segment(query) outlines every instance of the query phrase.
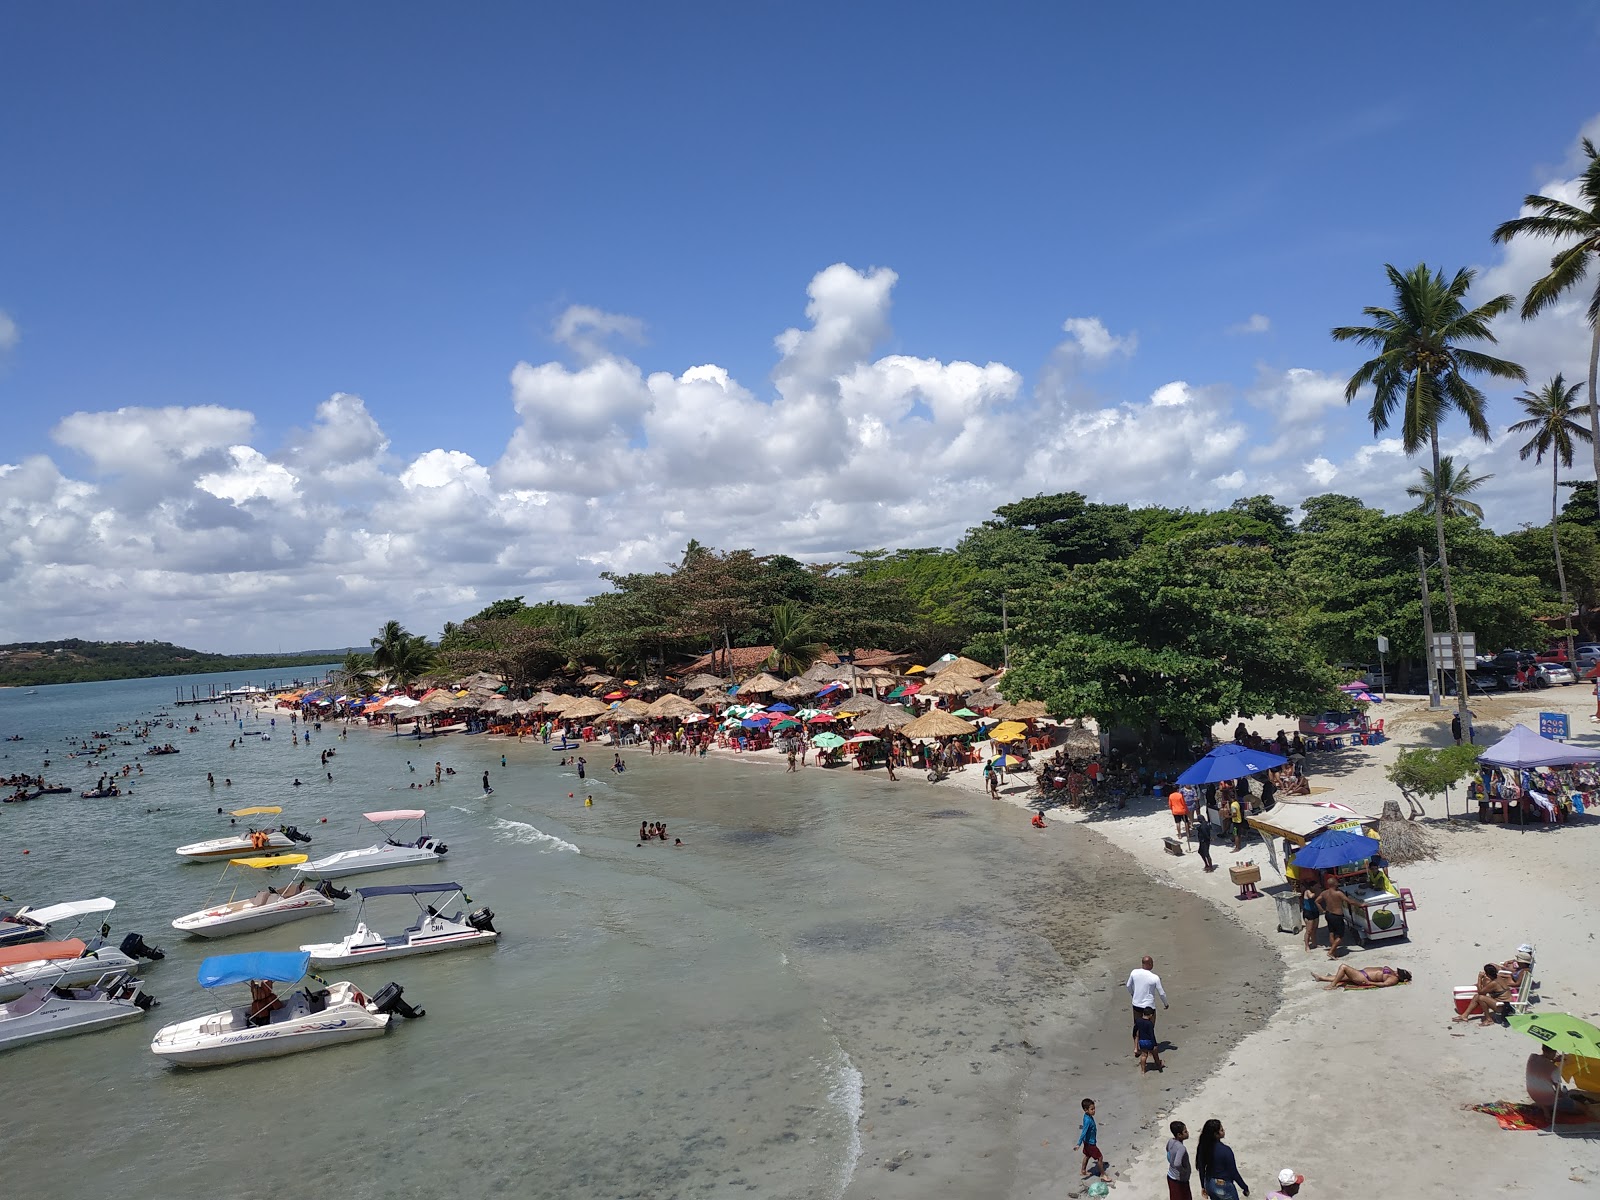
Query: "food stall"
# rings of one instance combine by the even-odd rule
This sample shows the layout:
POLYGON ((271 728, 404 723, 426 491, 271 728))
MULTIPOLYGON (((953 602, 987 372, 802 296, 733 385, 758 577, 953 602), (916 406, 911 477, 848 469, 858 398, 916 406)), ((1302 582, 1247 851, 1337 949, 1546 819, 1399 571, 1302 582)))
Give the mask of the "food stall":
MULTIPOLYGON (((1268 839, 1283 838, 1286 878, 1297 885, 1303 871, 1313 871, 1319 876, 1334 874, 1342 891, 1351 901, 1348 926, 1351 936, 1367 942, 1408 936, 1408 928, 1403 898, 1393 886, 1379 860, 1375 870, 1377 820, 1335 802, 1280 802, 1269 811, 1247 817, 1248 823, 1268 839), (1313 853, 1305 853, 1325 837, 1331 838, 1313 853)), ((1298 888, 1281 898, 1280 917, 1285 918, 1298 913, 1298 888)), ((1280 927, 1292 932, 1299 928, 1298 920, 1287 926, 1280 918, 1280 927)))

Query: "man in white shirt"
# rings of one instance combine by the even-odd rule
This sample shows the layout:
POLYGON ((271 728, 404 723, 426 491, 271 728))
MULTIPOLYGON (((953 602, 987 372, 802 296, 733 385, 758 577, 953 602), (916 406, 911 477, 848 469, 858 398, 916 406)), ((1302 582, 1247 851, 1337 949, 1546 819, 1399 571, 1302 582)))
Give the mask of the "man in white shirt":
POLYGON ((1148 1017, 1153 1023, 1155 1016, 1155 999, 1159 995, 1163 1008, 1169 1008, 1167 997, 1161 979, 1153 970, 1153 959, 1147 955, 1141 959, 1141 966, 1131 972, 1125 985, 1130 995, 1135 1023, 1133 1038, 1135 1056, 1139 1053, 1137 1019, 1142 1016, 1148 1017))

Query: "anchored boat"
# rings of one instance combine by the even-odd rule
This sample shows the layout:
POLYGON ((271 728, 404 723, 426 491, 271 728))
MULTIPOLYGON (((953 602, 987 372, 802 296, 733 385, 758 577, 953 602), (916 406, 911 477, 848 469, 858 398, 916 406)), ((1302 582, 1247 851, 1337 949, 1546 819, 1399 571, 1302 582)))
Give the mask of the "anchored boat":
MULTIPOLYGON (((176 854, 190 861, 229 859, 254 854, 258 855, 267 850, 293 850, 297 843, 310 843, 311 837, 290 825, 275 830, 251 828, 243 835, 233 835, 178 847, 176 854)), ((280 814, 282 809, 276 806, 255 806, 232 811, 229 815, 236 818, 280 814)))
POLYGON ((242 898, 237 897, 239 882, 245 881, 249 872, 303 864, 308 860, 304 853, 231 859, 224 869, 222 882, 226 882, 230 866, 243 868, 228 901, 178 918, 171 923, 173 928, 184 933, 206 938, 217 938, 255 931, 335 910, 335 900, 348 899, 349 893, 324 880, 309 885, 304 878, 298 878, 280 890, 269 886, 242 898))
POLYGON ((138 981, 124 971, 110 971, 81 986, 74 987, 58 979, 40 980, 18 997, 0 1005, 0 1050, 38 1041, 96 1031, 142 1017, 157 1002, 140 990, 138 981))
POLYGON ((159 960, 165 957, 160 949, 148 946, 138 933, 129 933, 115 949, 108 947, 99 939, 86 943, 76 938, 59 941, 47 941, 0 949, 0 1002, 19 997, 40 981, 67 986, 89 983, 113 971, 134 975, 143 967, 140 958, 159 960))
POLYGON ((247 1004, 166 1026, 159 1031, 150 1046, 153 1053, 180 1067, 209 1066, 287 1055, 382 1035, 394 1016, 419 1018, 426 1014, 403 1001, 403 988, 392 982, 370 999, 350 982, 336 982, 313 991, 309 986, 280 999, 271 986, 273 982, 294 984, 306 976, 310 956, 303 952, 259 952, 208 958, 199 966, 198 981, 205 989, 248 983, 251 995, 247 1004))
POLYGON ((44 940, 49 936, 51 925, 92 914, 109 911, 115 907, 115 901, 102 897, 89 900, 68 902, 40 907, 24 906, 13 914, 0 914, 0 948, 44 940))
POLYGON ((470 903, 459 883, 428 885, 390 885, 358 889, 362 907, 355 930, 340 942, 301 946, 316 967, 323 968, 456 949, 493 942, 499 935, 493 924, 494 913, 486 907, 465 915, 460 911, 448 918, 440 910, 458 896, 470 903), (364 918, 365 904, 373 898, 408 894, 416 903, 420 912, 416 922, 396 936, 386 937, 368 926, 364 918), (439 906, 427 903, 423 897, 444 897, 439 906))
POLYGON ((364 813, 365 819, 375 824, 385 835, 385 841, 364 848, 339 852, 311 862, 299 869, 305 875, 326 879, 435 862, 448 853, 448 846, 426 834, 426 810, 405 809, 364 813), (386 824, 403 825, 412 821, 418 822, 418 836, 413 840, 398 840, 387 832, 386 824))

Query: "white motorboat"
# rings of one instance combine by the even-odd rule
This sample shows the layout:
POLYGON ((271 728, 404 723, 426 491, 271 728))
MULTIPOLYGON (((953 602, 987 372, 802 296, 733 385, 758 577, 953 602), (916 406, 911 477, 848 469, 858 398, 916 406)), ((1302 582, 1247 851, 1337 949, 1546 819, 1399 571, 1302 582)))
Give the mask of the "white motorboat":
MULTIPOLYGON (((294 850, 297 843, 310 843, 311 837, 292 826, 284 826, 274 830, 250 828, 242 835, 237 834, 181 846, 176 849, 177 855, 190 861, 201 861, 257 855, 270 850, 294 850)), ((233 810, 229 815, 233 818, 282 813, 281 806, 257 806, 233 810)))
MULTIPOLYGON (((239 899, 237 882, 227 901, 178 918, 170 924, 180 932, 204 938, 219 938, 271 927, 336 909, 335 900, 348 898, 349 894, 325 879, 309 885, 304 878, 298 878, 280 890, 269 886, 239 899)), ((264 870, 302 864, 308 860, 304 853, 274 856, 230 859, 224 870, 222 883, 227 881, 228 867, 246 868, 238 875, 241 882, 250 870, 264 870)))
POLYGON ((425 896, 444 896, 442 904, 447 905, 457 896, 470 903, 460 885, 454 882, 434 885, 392 885, 357 889, 361 900, 361 912, 355 930, 340 942, 301 946, 301 950, 310 954, 313 967, 325 968, 463 948, 494 942, 499 935, 493 924, 494 913, 486 907, 467 914, 457 911, 453 917, 447 917, 435 906, 424 901, 425 896), (396 936, 386 937, 367 926, 364 916, 367 900, 391 895, 410 895, 419 907, 419 916, 415 923, 396 936))
POLYGON ((418 1018, 426 1014, 403 1001, 403 988, 392 982, 370 999, 352 983, 341 981, 316 990, 306 987, 280 1000, 270 985, 274 982, 295 984, 307 974, 309 955, 303 952, 261 952, 208 958, 199 966, 198 981, 205 988, 248 983, 252 997, 246 1004, 165 1026, 150 1044, 152 1052, 177 1066, 210 1066, 286 1055, 382 1035, 394 1016, 418 1018))
POLYGON ((164 952, 146 945, 137 933, 129 933, 116 949, 106 946, 98 939, 88 944, 78 939, 32 943, 0 950, 0 1001, 8 1001, 22 995, 40 981, 70 986, 88 983, 110 972, 118 971, 131 975, 137 974, 143 965, 138 958, 162 959, 164 952))
POLYGON ((94 1031, 141 1018, 156 1002, 140 990, 138 981, 124 971, 104 972, 83 986, 73 987, 59 981, 43 980, 34 984, 20 996, 0 1005, 0 1051, 28 1043, 94 1031))
POLYGON ((89 900, 69 902, 36 908, 27 905, 13 913, 0 915, 0 948, 44 940, 49 936, 51 925, 92 914, 109 911, 115 907, 115 901, 102 897, 89 900))
POLYGON ((309 876, 327 879, 436 862, 447 854, 448 848, 444 843, 426 835, 426 810, 406 809, 364 813, 365 819, 377 825, 385 834, 385 841, 364 848, 340 852, 315 860, 300 868, 301 872, 309 876), (418 836, 413 840, 400 840, 390 835, 384 825, 391 823, 405 823, 418 821, 418 836))

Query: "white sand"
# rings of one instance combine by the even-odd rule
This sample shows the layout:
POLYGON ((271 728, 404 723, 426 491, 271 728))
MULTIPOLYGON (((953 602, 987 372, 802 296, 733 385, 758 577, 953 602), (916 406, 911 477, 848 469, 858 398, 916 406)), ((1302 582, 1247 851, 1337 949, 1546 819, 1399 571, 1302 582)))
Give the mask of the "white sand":
MULTIPOLYGON (((1493 1118, 1462 1106, 1496 1100, 1527 1102, 1523 1065, 1537 1042, 1501 1027, 1453 1024, 1452 987, 1472 983, 1483 962, 1508 959, 1523 941, 1537 947, 1535 1011, 1565 1011, 1600 1024, 1600 948, 1595 939, 1594 881, 1600 868, 1600 814, 1562 826, 1481 826, 1473 819, 1431 829, 1439 858, 1391 872, 1416 898, 1409 939, 1356 948, 1341 961, 1408 968, 1415 983, 1374 992, 1329 992, 1309 977, 1330 967, 1323 949, 1307 953, 1300 934, 1278 933, 1275 900, 1238 901, 1225 868, 1207 876, 1193 853, 1173 858, 1161 846, 1174 827, 1163 800, 1147 796, 1120 813, 1091 819, 1094 829, 1137 858, 1157 878, 1200 895, 1268 941, 1282 955, 1284 1006, 1260 1031, 1244 1039, 1221 1069, 1170 1113, 1197 1135, 1205 1119, 1219 1117, 1254 1197, 1273 1191, 1278 1170, 1289 1165, 1307 1177, 1301 1196, 1313 1198, 1366 1194, 1407 1198, 1502 1196, 1573 1197, 1600 1195, 1600 1140, 1564 1127, 1559 1137, 1501 1130, 1493 1118)), ((1382 773, 1401 748, 1448 744, 1450 711, 1429 713, 1425 699, 1398 699, 1378 708, 1392 739, 1383 745, 1310 757, 1312 784, 1330 789, 1315 795, 1376 816, 1386 799, 1401 798, 1382 773)), ((1600 746, 1589 688, 1578 686, 1472 702, 1478 743, 1487 746, 1520 720, 1536 730, 1539 711, 1571 712, 1573 741, 1600 746)), ((1164 1196, 1166 1117, 1147 1132, 1148 1151, 1131 1163, 1112 1165, 1120 1192, 1141 1197, 1164 1196)), ((1235 857, 1223 842, 1212 851, 1219 868, 1248 857, 1263 867, 1262 889, 1281 883, 1257 840, 1235 857)), ((1285 717, 1249 722, 1263 736, 1291 726, 1285 717)), ((1058 828, 1068 837, 1085 818, 1061 809, 1058 828)), ((1175 1004, 1183 1003, 1183 979, 1164 978, 1175 1004)), ((954 778, 963 786, 982 787, 972 771, 954 778)), ((1006 798, 1024 804, 1024 788, 1015 787, 1006 798)), ((1076 1178, 1063 1181, 1067 1195, 1078 1191, 1076 1178)), ((1232 721, 1217 736, 1231 737, 1232 721)))

